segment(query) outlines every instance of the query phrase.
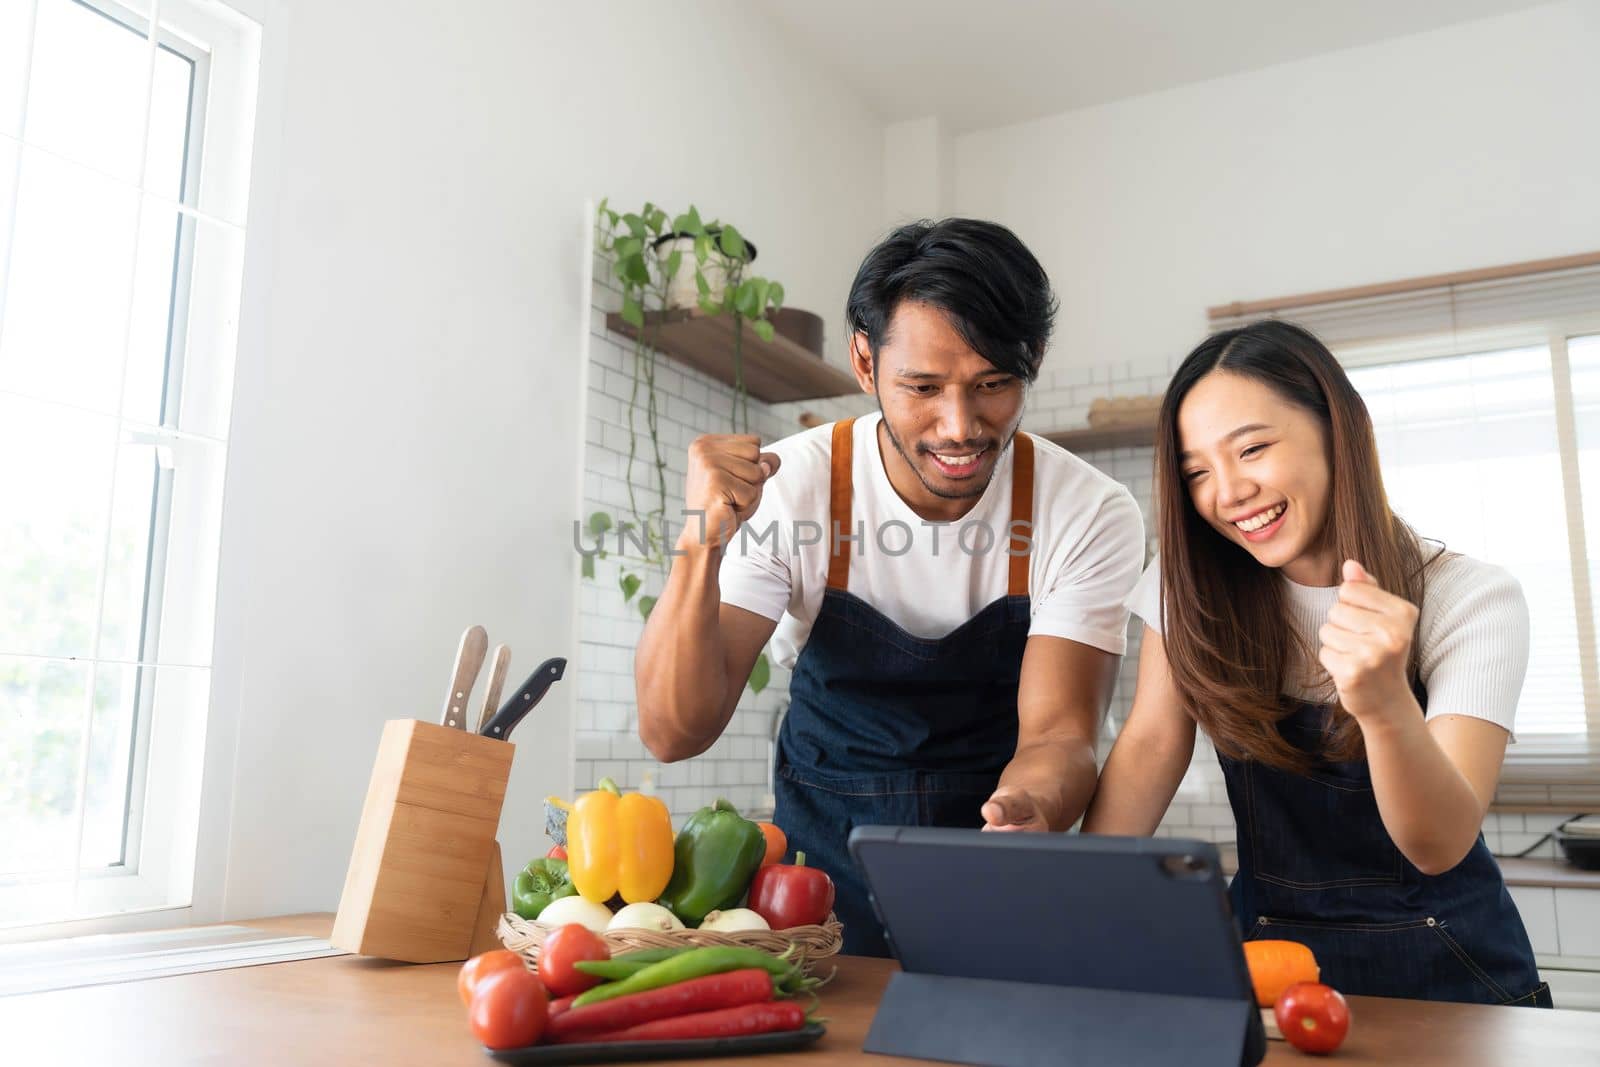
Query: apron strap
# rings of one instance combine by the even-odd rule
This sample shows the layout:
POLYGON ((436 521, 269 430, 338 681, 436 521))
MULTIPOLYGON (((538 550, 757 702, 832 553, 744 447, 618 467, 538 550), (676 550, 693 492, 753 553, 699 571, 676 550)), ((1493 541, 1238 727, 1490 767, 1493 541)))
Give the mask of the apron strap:
POLYGON ((1008 596, 1026 596, 1029 592, 1029 565, 1031 557, 1034 484, 1034 443, 1029 435, 1019 430, 1014 437, 1014 463, 1012 487, 1012 509, 1011 524, 1008 528, 1010 549, 1014 553, 1009 558, 1008 596), (1026 524, 1019 533, 1015 532, 1017 524, 1026 524))
POLYGON ((825 535, 832 539, 827 587, 843 592, 848 590, 848 582, 851 542, 849 538, 853 531, 852 515, 853 429, 855 418, 835 422, 832 435, 831 471, 830 480, 830 529, 825 535))
MULTIPOLYGON (((853 427, 855 418, 837 421, 833 427, 830 481, 830 529, 827 535, 833 539, 826 587, 847 591, 853 529, 852 512, 853 427)), ((1026 524, 1021 531, 1010 533, 1010 543, 1015 554, 1009 557, 1008 596, 1028 596, 1034 496, 1034 447, 1032 439, 1020 430, 1013 439, 1014 449, 1011 524, 1026 524)))

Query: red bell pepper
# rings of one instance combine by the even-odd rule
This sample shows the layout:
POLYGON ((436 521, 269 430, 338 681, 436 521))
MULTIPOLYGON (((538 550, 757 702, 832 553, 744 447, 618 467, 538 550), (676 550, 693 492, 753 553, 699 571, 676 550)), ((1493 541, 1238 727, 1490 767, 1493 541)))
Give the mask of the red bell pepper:
POLYGON ((749 907, 767 921, 772 929, 779 930, 797 926, 819 924, 825 920, 832 909, 835 897, 835 887, 829 875, 820 869, 805 866, 805 854, 798 851, 793 865, 771 864, 758 868, 752 880, 749 895, 749 907))

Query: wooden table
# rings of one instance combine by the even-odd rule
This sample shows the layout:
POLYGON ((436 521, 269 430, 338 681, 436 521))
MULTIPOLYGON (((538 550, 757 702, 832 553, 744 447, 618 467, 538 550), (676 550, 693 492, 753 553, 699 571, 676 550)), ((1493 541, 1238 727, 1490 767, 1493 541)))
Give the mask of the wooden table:
MULTIPOLYGON (((468 1032, 455 987, 458 965, 408 965, 355 957, 334 957, 28 995, 0 999, 0 1063, 23 1065, 109 1063, 134 1067, 190 1064, 271 1065, 322 1064, 439 1067, 493 1065, 468 1032)), ((1600 1013, 1503 1008, 1352 997, 1353 1027, 1345 1045, 1328 1061, 1309 1060, 1280 1041, 1269 1042, 1268 1064, 1405 1064, 1409 1067, 1529 1064, 1540 1067, 1600 1063, 1600 1013)), ((840 957, 836 976, 822 991, 822 1009, 830 1021, 826 1037, 808 1051, 717 1061, 730 1065, 900 1064, 925 1062, 869 1055, 859 1051, 881 993, 895 966, 891 961, 840 957)), ((274 932, 327 936, 331 916, 300 916, 249 923, 274 932)))

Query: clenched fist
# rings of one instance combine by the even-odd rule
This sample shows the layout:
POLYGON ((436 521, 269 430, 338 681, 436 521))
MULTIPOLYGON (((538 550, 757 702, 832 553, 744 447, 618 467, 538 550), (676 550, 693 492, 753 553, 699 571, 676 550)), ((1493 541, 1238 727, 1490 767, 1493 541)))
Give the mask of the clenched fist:
POLYGON ((1321 645, 1318 657, 1337 689, 1341 705, 1359 721, 1405 711, 1410 693, 1407 670, 1419 613, 1415 605, 1380 588, 1358 561, 1344 561, 1339 596, 1319 634, 1321 645))
POLYGON ((707 547, 719 550, 727 545, 740 525, 754 512, 760 501, 763 485, 779 469, 780 461, 776 454, 761 451, 759 437, 752 435, 701 435, 689 447, 686 491, 685 496, 689 518, 678 542, 679 551, 688 552, 707 547), (703 525, 696 513, 704 515, 703 525))

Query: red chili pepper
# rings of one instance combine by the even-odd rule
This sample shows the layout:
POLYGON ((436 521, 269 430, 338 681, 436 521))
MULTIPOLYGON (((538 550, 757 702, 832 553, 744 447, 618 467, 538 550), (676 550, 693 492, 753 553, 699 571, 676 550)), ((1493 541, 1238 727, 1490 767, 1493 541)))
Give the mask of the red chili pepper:
POLYGON ((568 1039, 589 1042, 616 1042, 730 1037, 802 1029, 806 1024, 806 1008, 792 1001, 769 1001, 661 1019, 628 1028, 568 1039))
POLYGON ((578 994, 574 994, 557 999, 552 999, 549 1003, 547 1015, 547 1019, 552 1020, 570 1010, 573 1002, 578 994))
POLYGON ((674 1016, 704 1012, 771 1000, 774 993, 771 975, 763 969, 749 968, 687 980, 656 989, 621 996, 571 1009, 551 1018, 546 1034, 550 1041, 581 1041, 590 1039, 589 1035, 623 1029, 674 1016))
POLYGON ((804 925, 820 924, 828 917, 835 899, 835 889, 831 878, 821 869, 805 866, 805 854, 797 851, 794 865, 773 864, 760 867, 753 877, 749 893, 749 907, 766 920, 772 929, 779 930, 804 925))

